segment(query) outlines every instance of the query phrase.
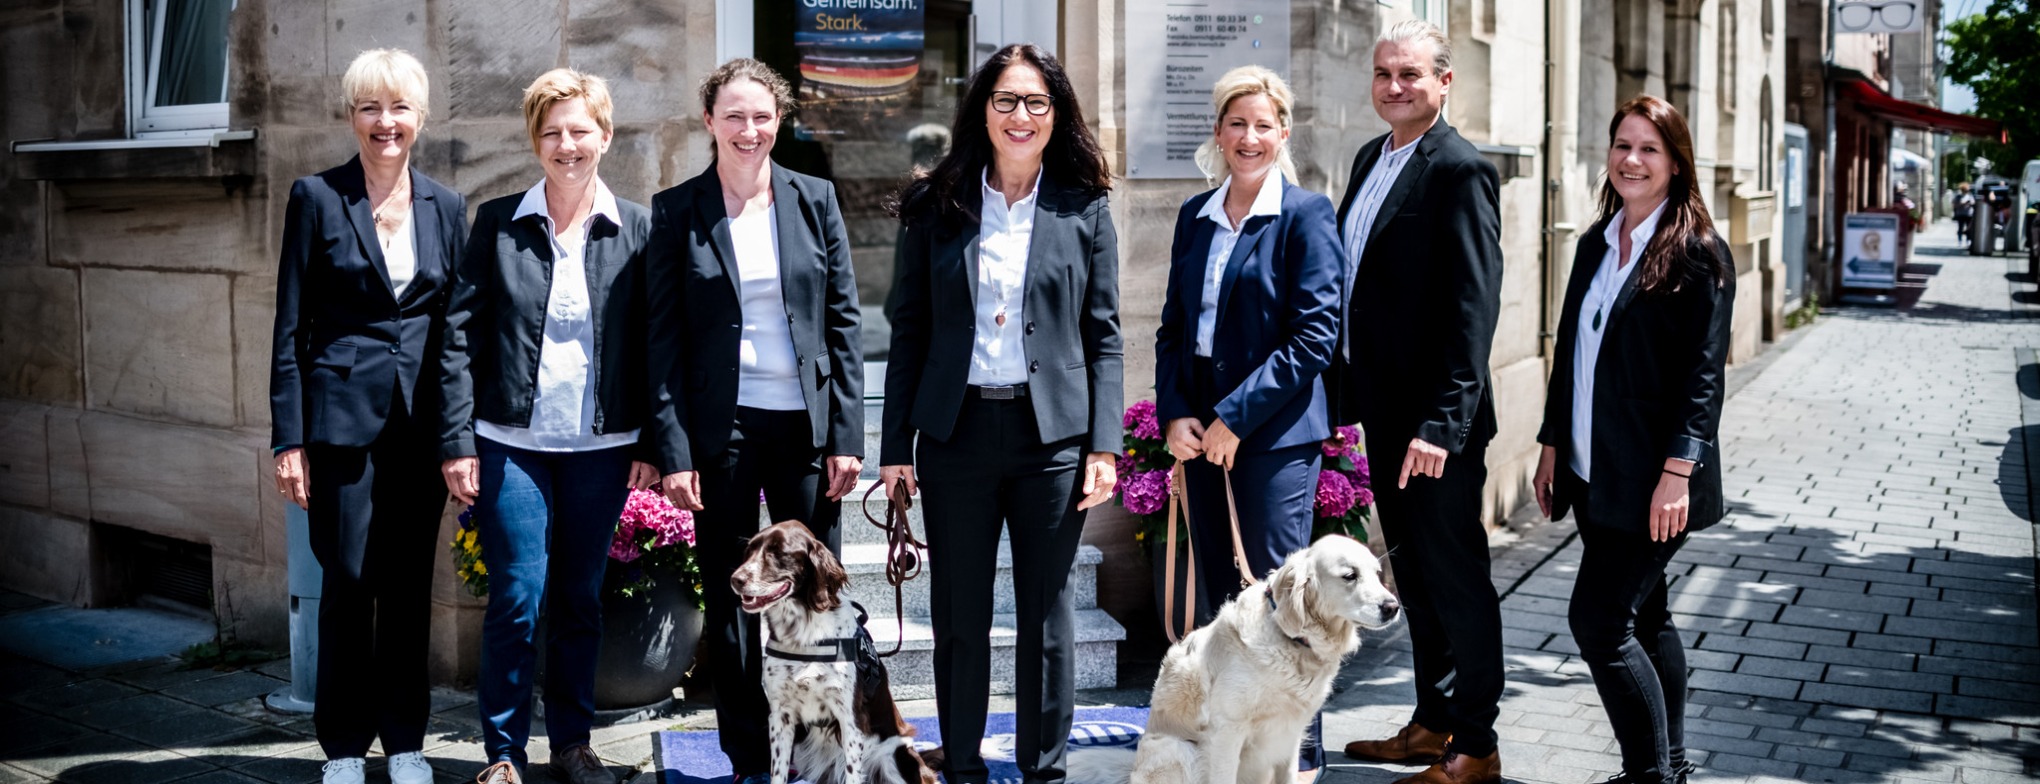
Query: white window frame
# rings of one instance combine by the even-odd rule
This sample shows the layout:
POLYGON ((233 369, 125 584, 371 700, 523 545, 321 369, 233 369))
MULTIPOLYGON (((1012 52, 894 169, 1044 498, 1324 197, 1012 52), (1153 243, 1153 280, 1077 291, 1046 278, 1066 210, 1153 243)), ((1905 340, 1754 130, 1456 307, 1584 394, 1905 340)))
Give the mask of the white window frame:
MULTIPOLYGON (((134 138, 208 136, 229 126, 230 110, 228 102, 179 106, 154 106, 161 58, 151 54, 160 52, 168 0, 155 0, 154 14, 149 13, 149 0, 126 0, 126 69, 129 127, 134 138)), ((231 75, 230 66, 223 75, 223 94, 231 75)))

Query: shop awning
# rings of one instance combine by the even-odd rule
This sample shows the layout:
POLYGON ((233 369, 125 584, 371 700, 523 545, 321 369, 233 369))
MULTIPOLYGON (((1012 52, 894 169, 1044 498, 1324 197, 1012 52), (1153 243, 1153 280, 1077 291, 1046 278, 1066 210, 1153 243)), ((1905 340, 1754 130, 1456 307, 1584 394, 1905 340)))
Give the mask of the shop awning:
POLYGON ((1870 82, 1858 79, 1842 79, 1837 86, 1840 100, 1853 102, 1859 110, 1881 117, 1900 126, 2004 140, 2003 126, 1998 122, 1968 115, 1950 112, 1926 105, 1903 100, 1890 95, 1870 82))

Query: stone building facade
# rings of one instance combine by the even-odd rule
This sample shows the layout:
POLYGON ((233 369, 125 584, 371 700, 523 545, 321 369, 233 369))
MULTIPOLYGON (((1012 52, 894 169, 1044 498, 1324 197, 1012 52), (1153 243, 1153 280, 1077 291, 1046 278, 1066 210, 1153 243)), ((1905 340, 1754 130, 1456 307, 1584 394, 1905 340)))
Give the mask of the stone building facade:
MULTIPOLYGON (((564 64, 607 76, 616 95, 617 136, 602 173, 620 196, 641 201, 708 165, 694 84, 729 52, 769 55, 774 0, 236 0, 227 23, 226 122, 193 146, 135 146, 134 38, 154 0, 21 0, 0 10, 0 37, 14 66, 0 72, 0 126, 17 145, 0 160, 0 534, 0 585, 83 606, 131 601, 137 546, 200 547, 215 610, 244 637, 279 644, 286 625, 284 510, 268 479, 267 387, 275 264, 288 183, 352 155, 337 79, 355 52, 390 45, 416 52, 432 74, 431 112, 416 153, 421 169, 478 202, 538 180, 516 104, 522 86, 542 70, 564 64)), ((1574 244, 1594 221, 1609 118, 1619 101, 1641 90, 1668 96, 1691 118, 1708 205, 1735 251, 1739 285, 1732 361, 1745 361, 1782 330, 1772 200, 1782 132, 1786 0, 1302 0, 1291 4, 1288 76, 1299 94, 1294 150, 1304 187, 1342 195, 1355 150, 1387 129, 1369 105, 1370 49, 1377 30, 1416 14, 1442 22, 1455 42, 1457 72, 1446 117, 1502 168, 1503 309, 1491 363, 1503 422, 1490 461, 1485 517, 1496 522, 1527 501, 1550 353, 1574 244)), ((1127 0, 928 0, 929 47, 950 46, 951 63, 973 63, 1001 40, 1043 41, 1066 61, 1093 126, 1121 175, 1136 139, 1127 125, 1126 61, 1145 54, 1127 34, 1127 0)), ((1152 396, 1153 347, 1177 206, 1209 185, 1200 180, 1125 179, 1115 190, 1129 401, 1152 396)), ((882 185, 918 159, 898 145, 829 159, 845 195, 869 323, 891 264, 882 185)), ((1100 603, 1124 619, 1146 611, 1149 584, 1124 514, 1097 510, 1086 535, 1116 568, 1100 569, 1100 603)), ((435 657, 443 679, 472 673, 474 607, 443 567, 436 591, 435 657)), ((926 84, 963 76, 963 66, 927 74, 926 84)))

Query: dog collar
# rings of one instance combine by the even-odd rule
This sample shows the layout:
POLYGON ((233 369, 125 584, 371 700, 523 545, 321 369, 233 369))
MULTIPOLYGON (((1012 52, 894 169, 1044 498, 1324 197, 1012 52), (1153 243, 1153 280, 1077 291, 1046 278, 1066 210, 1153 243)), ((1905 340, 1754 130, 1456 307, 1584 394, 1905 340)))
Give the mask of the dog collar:
MULTIPOLYGON (((1264 595, 1267 600, 1271 613, 1279 611, 1276 600, 1272 592, 1265 592, 1264 595)), ((1310 643, 1300 636, 1291 636, 1288 639, 1297 645, 1306 649, 1311 649, 1310 643)))
POLYGON ((792 661, 815 663, 833 663, 854 662, 856 658, 858 643, 855 638, 838 638, 818 641, 816 645, 806 646, 809 650, 826 651, 822 653, 807 653, 786 651, 770 644, 764 645, 763 652, 768 657, 792 661))

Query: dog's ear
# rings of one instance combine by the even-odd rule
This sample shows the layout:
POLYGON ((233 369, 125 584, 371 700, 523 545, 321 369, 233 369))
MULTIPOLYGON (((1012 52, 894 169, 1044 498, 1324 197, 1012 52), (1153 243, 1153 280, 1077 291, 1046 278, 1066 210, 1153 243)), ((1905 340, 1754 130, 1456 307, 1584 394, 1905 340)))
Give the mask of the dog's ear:
POLYGON ((1306 561, 1292 559, 1277 570, 1268 589, 1277 602, 1275 621, 1280 629, 1293 636, 1304 630, 1309 624, 1313 614, 1307 606, 1310 596, 1310 579, 1311 569, 1306 561))
POLYGON ((807 540, 806 575, 806 585, 801 587, 807 592, 807 603, 815 612, 826 612, 836 610, 841 604, 840 593, 848 584, 847 574, 837 559, 819 540, 809 536, 807 540))

